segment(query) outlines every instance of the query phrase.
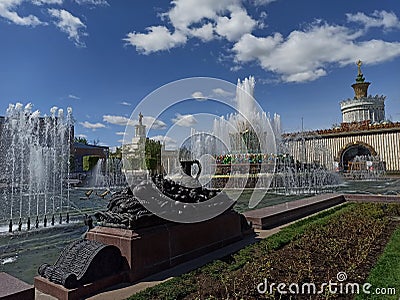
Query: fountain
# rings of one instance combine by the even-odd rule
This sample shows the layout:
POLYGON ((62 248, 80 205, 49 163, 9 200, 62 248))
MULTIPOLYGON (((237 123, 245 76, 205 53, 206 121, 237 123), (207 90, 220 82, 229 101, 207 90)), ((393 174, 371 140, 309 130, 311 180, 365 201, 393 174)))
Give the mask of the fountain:
MULTIPOLYGON (((256 103, 253 96, 255 84, 254 77, 250 77, 238 82, 236 92, 236 100, 238 113, 229 115, 226 119, 222 117, 214 120, 213 132, 222 142, 213 144, 213 156, 215 157, 214 174, 212 182, 212 186, 220 188, 224 187, 235 188, 239 187, 258 188, 266 188, 270 187, 273 192, 288 194, 313 194, 328 190, 328 188, 339 183, 339 177, 327 170, 326 163, 329 156, 328 150, 323 148, 318 141, 318 137, 307 137, 301 134, 282 138, 281 131, 280 116, 276 114, 272 118, 264 112, 256 112, 256 103), (294 160, 294 153, 299 155, 294 160), (305 153, 304 149, 308 149, 309 153, 305 153), (304 147, 307 142, 309 147, 304 147)), ((192 151, 198 151, 198 137, 193 144, 192 151)))
POLYGON ((356 155, 353 160, 348 162, 349 168, 348 172, 344 175, 349 179, 356 180, 377 180, 382 178, 386 170, 384 162, 382 162, 379 156, 365 155, 356 155))
POLYGON ((326 147, 321 143, 320 136, 314 133, 305 133, 301 132, 297 134, 289 134, 281 138, 278 147, 278 152, 276 172, 271 187, 274 192, 287 195, 294 194, 316 194, 324 192, 329 192, 340 183, 339 175, 327 169, 326 165, 331 155, 326 147))
POLYGON ((215 159, 215 165, 210 169, 215 170, 211 186, 220 188, 224 187, 235 188, 242 188, 246 187, 268 189, 272 179, 275 167, 275 161, 273 158, 276 152, 276 139, 280 134, 280 116, 276 114, 271 118, 268 114, 261 110, 254 98, 254 93, 255 81, 254 77, 250 76, 242 81, 238 80, 236 91, 236 101, 237 113, 215 119, 213 126, 213 135, 217 137, 219 142, 213 145, 214 148, 212 154, 215 159))
POLYGON ((41 222, 46 228, 49 216, 52 225, 56 224, 55 215, 59 213, 59 223, 62 223, 62 214, 66 214, 65 219, 69 223, 69 215, 70 199, 68 182, 70 161, 70 149, 72 142, 73 128, 72 109, 68 107, 66 116, 63 110, 52 106, 49 116, 41 116, 39 111, 32 111, 32 104, 28 104, 24 107, 21 103, 10 104, 5 117, 0 120, 0 148, 3 155, 0 159, 1 172, 0 177, 0 186, 2 198, 0 213, 0 222, 9 219, 9 232, 13 232, 14 224, 18 225, 17 230, 21 231, 25 222, 27 230, 31 229, 31 225, 37 228, 41 222))
POLYGON ((104 188, 125 187, 127 184, 125 177, 122 171, 122 160, 118 158, 109 158, 105 159, 101 157, 93 168, 91 177, 89 180, 87 186, 95 188, 104 188))
POLYGON ((272 118, 259 108, 254 98, 255 79, 251 75, 249 78, 245 78, 242 83, 239 79, 236 90, 236 101, 238 113, 228 115, 226 119, 222 117, 214 120, 213 129, 213 134, 223 142, 222 146, 227 148, 216 147, 216 152, 220 154, 227 154, 226 149, 230 149, 229 153, 235 154, 252 153, 275 153, 276 149, 276 144, 275 137, 280 135, 280 116, 276 114, 272 118))

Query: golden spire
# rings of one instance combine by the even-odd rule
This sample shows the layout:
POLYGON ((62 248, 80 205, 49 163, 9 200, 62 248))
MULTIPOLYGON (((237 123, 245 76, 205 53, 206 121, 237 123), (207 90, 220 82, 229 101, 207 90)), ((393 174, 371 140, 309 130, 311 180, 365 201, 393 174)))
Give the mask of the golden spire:
POLYGON ((356 99, 360 99, 364 97, 367 97, 367 93, 368 87, 370 84, 369 82, 365 82, 365 79, 361 70, 362 61, 359 59, 356 63, 356 64, 358 68, 358 74, 356 78, 356 83, 352 85, 353 88, 355 93, 355 97, 356 99))
POLYGON ((359 59, 356 63, 356 64, 358 67, 358 74, 356 78, 356 82, 358 83, 362 83, 366 80, 365 79, 361 70, 362 61, 359 59))

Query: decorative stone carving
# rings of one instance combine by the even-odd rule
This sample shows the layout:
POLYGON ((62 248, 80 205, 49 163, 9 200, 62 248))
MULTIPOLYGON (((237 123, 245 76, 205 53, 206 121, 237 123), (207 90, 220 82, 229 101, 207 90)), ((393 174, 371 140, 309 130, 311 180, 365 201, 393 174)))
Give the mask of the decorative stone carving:
POLYGON ((56 284, 60 284, 69 289, 77 287, 117 273, 121 271, 123 261, 120 250, 116 246, 106 245, 97 241, 85 240, 78 240, 73 242, 63 249, 58 259, 54 265, 42 264, 38 269, 38 274, 56 284))

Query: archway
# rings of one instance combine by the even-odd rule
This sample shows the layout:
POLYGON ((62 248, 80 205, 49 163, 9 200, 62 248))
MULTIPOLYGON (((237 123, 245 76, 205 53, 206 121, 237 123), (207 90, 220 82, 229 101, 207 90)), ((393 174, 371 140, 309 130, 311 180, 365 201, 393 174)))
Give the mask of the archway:
POLYGON ((348 170, 349 161, 351 161, 357 156, 373 156, 377 155, 376 151, 369 145, 363 142, 355 142, 348 144, 340 151, 338 156, 339 160, 339 168, 345 172, 349 171, 348 170))

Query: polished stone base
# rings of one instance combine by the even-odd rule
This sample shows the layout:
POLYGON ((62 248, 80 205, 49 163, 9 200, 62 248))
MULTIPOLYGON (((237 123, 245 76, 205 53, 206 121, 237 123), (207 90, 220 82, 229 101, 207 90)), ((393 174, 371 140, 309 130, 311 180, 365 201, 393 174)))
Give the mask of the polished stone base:
POLYGON ((35 291, 33 286, 26 283, 4 272, 0 272, 0 300, 30 300, 35 298, 35 291))
POLYGON ((60 300, 72 300, 83 299, 90 295, 94 295, 99 291, 115 285, 126 281, 126 274, 122 273, 113 276, 107 277, 96 281, 92 283, 86 284, 77 288, 72 289, 68 289, 59 284, 51 282, 47 279, 37 275, 34 279, 34 284, 35 288, 45 294, 55 297, 60 300))
POLYGON ((258 229, 270 229, 302 218, 345 202, 365 202, 388 203, 400 203, 400 196, 395 195, 357 194, 323 194, 315 196, 301 199, 276 205, 262 208, 245 212, 244 215, 248 221, 252 223, 253 228, 258 229))
POLYGON ((233 210, 211 219, 203 222, 186 224, 169 223, 152 227, 142 228, 135 231, 124 229, 105 227, 97 227, 91 230, 87 234, 87 239, 98 241, 107 244, 116 246, 120 249, 122 256, 126 258, 126 269, 128 276, 130 282, 136 281, 149 275, 153 274, 220 248, 243 238, 240 215, 233 210))
POLYGON ((253 228, 260 229, 270 229, 296 220, 320 211, 345 202, 346 201, 343 195, 335 194, 324 194, 302 199, 262 208, 245 212, 244 215, 249 222, 252 222, 253 228))

